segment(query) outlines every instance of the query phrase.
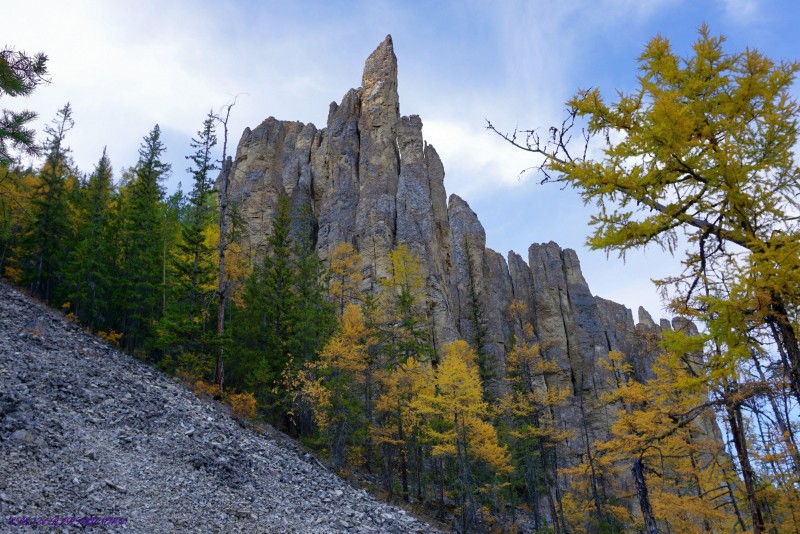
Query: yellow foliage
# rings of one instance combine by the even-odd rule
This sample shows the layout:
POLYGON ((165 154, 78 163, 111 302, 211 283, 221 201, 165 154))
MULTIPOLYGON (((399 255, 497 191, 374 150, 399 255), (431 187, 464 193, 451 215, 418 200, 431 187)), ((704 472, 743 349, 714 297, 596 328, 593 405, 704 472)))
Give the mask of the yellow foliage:
POLYGON ((433 445, 432 455, 455 456, 461 447, 471 456, 487 464, 497 473, 509 473, 513 471, 507 449, 499 444, 496 430, 487 420, 489 408, 483 398, 482 385, 480 380, 476 354, 464 340, 457 340, 443 347, 444 355, 435 373, 435 388, 422 388, 412 402, 412 407, 415 411, 446 423, 443 431, 430 426, 424 430, 433 445))
POLYGON ((248 392, 249 393, 233 394, 226 397, 231 406, 232 412, 237 415, 244 418, 250 418, 254 416, 256 412, 256 399, 252 393, 248 392))
POLYGON ((124 334, 113 330, 106 331, 101 330, 97 334, 100 338, 112 345, 118 347, 122 338, 124 334))
POLYGON ((216 384, 209 384, 201 380, 199 380, 194 383, 192 390, 199 395, 205 395, 214 397, 218 397, 220 394, 220 387, 216 384))
MULTIPOLYGON (((317 361, 308 363, 299 373, 295 388, 310 407, 320 431, 329 437, 330 444, 338 444, 349 437, 349 433, 355 425, 353 418, 357 417, 357 406, 365 394, 364 390, 369 356, 363 341, 367 331, 360 307, 351 303, 346 306, 339 322, 339 329, 322 350, 317 361)), ((335 451, 337 463, 346 460, 347 451, 340 447, 335 451)))
POLYGON ((336 305, 339 316, 343 313, 346 304, 354 302, 361 299, 361 285, 363 278, 361 270, 361 258, 352 244, 344 242, 336 245, 330 259, 330 293, 336 305))
POLYGON ((19 269, 9 265, 4 268, 4 276, 11 280, 16 284, 20 283, 23 270, 19 269))
POLYGON ((397 292, 404 291, 411 295, 418 295, 423 286, 423 277, 421 264, 419 260, 406 245, 401 243, 394 248, 390 253, 389 257, 392 267, 392 272, 389 278, 383 281, 382 284, 386 289, 397 292))

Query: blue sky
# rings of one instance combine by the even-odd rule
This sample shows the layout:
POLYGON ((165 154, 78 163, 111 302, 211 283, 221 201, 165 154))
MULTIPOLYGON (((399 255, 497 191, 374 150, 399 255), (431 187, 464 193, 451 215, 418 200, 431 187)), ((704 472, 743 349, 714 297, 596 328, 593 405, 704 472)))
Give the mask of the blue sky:
POLYGON ((577 250, 592 292, 634 308, 643 305, 658 319, 662 306, 649 279, 677 273, 679 264, 656 249, 628 255, 627 262, 584 248, 590 211, 573 191, 540 185, 536 174, 518 175, 535 160, 500 141, 484 129, 486 117, 502 129, 544 127, 561 121, 564 101, 578 89, 596 85, 609 97, 636 84, 636 60, 647 41, 658 33, 670 39, 676 50, 687 53, 702 22, 728 38, 727 49, 757 48, 778 61, 800 59, 800 1, 757 0, 417 1, 310 2, 296 1, 74 1, 0 0, 0 45, 49 54, 52 83, 25 100, 2 99, 1 106, 39 110, 39 130, 67 100, 73 104, 76 125, 68 139, 80 170, 90 171, 106 145, 116 171, 133 164, 142 137, 158 122, 163 130, 173 171, 167 187, 189 182, 185 172, 189 141, 210 108, 218 108, 239 93, 230 128, 234 147, 244 127, 256 125, 268 116, 325 125, 329 103, 360 84, 363 61, 388 32, 392 34, 398 59, 401 114, 420 114, 426 139, 438 149, 445 166, 447 191, 465 197, 485 225, 488 245, 504 254, 511 248, 526 257, 529 243, 552 241, 577 250))

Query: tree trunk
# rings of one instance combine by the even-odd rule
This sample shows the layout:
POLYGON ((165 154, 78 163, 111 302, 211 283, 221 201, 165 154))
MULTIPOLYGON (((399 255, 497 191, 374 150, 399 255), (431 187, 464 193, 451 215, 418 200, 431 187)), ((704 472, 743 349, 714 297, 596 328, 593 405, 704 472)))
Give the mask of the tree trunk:
POLYGON ((732 437, 741 469, 751 514, 752 527, 754 534, 759 534, 765 532, 765 527, 762 511, 756 495, 755 486, 755 474, 750 463, 744 431, 741 408, 737 405, 727 407, 727 415, 732 437))
POLYGON ((647 486, 644 474, 644 467, 641 457, 638 457, 633 460, 632 472, 637 492, 639 502, 645 524, 645 531, 649 534, 658 534, 658 530, 657 525, 651 505, 647 486))
POLYGON ((772 295, 772 303, 770 307, 772 312, 768 319, 772 327, 779 350, 784 360, 784 366, 787 367, 786 372, 790 380, 790 388, 800 403, 800 345, 792 324, 789 318, 784 304, 780 295, 772 295))
POLYGON ((223 162, 220 191, 220 233, 218 249, 219 269, 218 289, 217 332, 218 351, 216 364, 214 381, 222 394, 224 384, 224 342, 226 294, 227 286, 226 282, 225 257, 228 215, 228 196, 227 191, 229 183, 229 174, 232 163, 230 158, 223 162))
POLYGON ((222 394, 224 383, 224 344, 225 310, 227 286, 226 280, 225 255, 227 244, 227 227, 229 215, 228 211, 229 207, 228 189, 230 184, 230 175, 232 168, 232 160, 227 154, 228 132, 228 122, 231 108, 235 105, 235 101, 228 105, 225 117, 217 117, 218 121, 223 125, 224 131, 221 172, 219 180, 220 213, 218 255, 219 262, 218 297, 217 332, 218 351, 215 372, 214 381, 222 394))
POLYGON ((402 499, 407 502, 409 501, 408 472, 408 467, 406 446, 404 432, 402 416, 402 411, 398 408, 398 430, 399 448, 401 469, 402 499))
MULTIPOLYGON (((800 474, 800 459, 793 430, 784 418, 779 406, 772 391, 769 391, 766 395, 775 416, 775 420, 784 438, 787 449, 792 460, 795 473, 800 474)), ((753 354, 752 358, 756 369, 762 382, 767 383, 767 379, 763 371, 757 356, 753 354)))

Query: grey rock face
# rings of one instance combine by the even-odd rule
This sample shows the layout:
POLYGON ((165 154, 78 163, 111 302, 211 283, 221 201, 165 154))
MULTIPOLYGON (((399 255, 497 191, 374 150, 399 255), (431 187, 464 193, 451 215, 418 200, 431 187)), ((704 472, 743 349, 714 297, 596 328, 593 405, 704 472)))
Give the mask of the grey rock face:
POLYGON ((481 336, 481 348, 497 380, 503 377, 510 333, 520 339, 525 322, 533 325, 535 337, 562 370, 562 385, 570 389, 583 412, 567 415, 575 425, 591 403, 581 401, 583 396, 599 397, 605 377, 596 360, 610 350, 639 353, 635 367, 646 378, 653 357, 633 342, 637 336, 661 331, 646 312, 639 312, 639 326, 634 326, 632 315, 622 306, 593 297, 583 277, 576 254, 553 243, 531 245, 527 262, 511 250, 507 259, 486 248, 486 234, 477 216, 463 199, 453 194, 446 204, 443 165, 434 147, 424 142, 422 120, 417 115, 400 116, 396 58, 389 35, 365 62, 361 87, 347 92, 340 103, 331 103, 326 127, 318 131, 313 125, 268 119, 256 128, 244 130, 237 154, 231 190, 246 221, 245 246, 256 257, 262 254, 279 195, 289 194, 296 216, 305 208, 313 215, 312 227, 317 228, 316 250, 324 262, 339 242, 352 242, 362 255, 365 290, 374 290, 389 271, 388 253, 399 243, 406 244, 419 260, 425 280, 426 305, 436 348, 459 337, 474 343, 481 336), (507 311, 514 299, 527 305, 525 316, 514 320, 507 311))
POLYGON ((241 207, 240 214, 244 227, 242 248, 250 257, 261 258, 265 251, 267 237, 271 234, 273 217, 281 194, 288 194, 298 214, 304 206, 311 207, 311 181, 310 150, 316 131, 315 125, 296 122, 279 121, 271 116, 253 130, 246 129, 239 143, 230 191, 231 200, 241 207))
POLYGON ((513 348, 507 345, 512 329, 512 322, 507 312, 514 297, 512 283, 508 267, 505 258, 500 254, 486 247, 484 255, 484 264, 485 294, 481 295, 481 300, 484 311, 483 316, 487 330, 487 337, 485 349, 490 378, 485 386, 495 395, 503 393, 503 388, 505 372, 505 354, 513 348))
POLYGON ((316 247, 321 259, 326 260, 339 242, 353 242, 356 232, 356 210, 359 198, 359 174, 360 140, 358 126, 358 119, 361 107, 360 90, 349 90, 340 105, 331 104, 327 128, 321 133, 322 139, 312 159, 312 170, 314 197, 314 211, 319 221, 319 235, 316 247))
POLYGON ((474 345, 479 337, 491 380, 486 384, 491 393, 500 394, 509 338, 522 339, 524 325, 529 322, 546 358, 557 363, 561 373, 543 379, 544 387, 568 390, 572 395, 556 414, 560 425, 574 431, 567 444, 570 453, 559 461, 561 466, 575 465, 585 455, 586 443, 607 438, 617 408, 600 400, 613 379, 599 361, 613 349, 623 352, 640 380, 651 379, 657 338, 666 327, 696 332, 692 323, 678 319, 656 323, 648 313, 639 309, 637 326, 630 309, 592 295, 582 273, 576 253, 552 242, 530 246, 527 261, 511 250, 506 258, 486 247, 486 234, 477 216, 463 199, 454 194, 446 201, 444 166, 433 146, 424 142, 422 120, 416 115, 400 116, 397 82, 397 61, 390 36, 367 58, 360 88, 347 91, 340 104, 331 103, 326 128, 269 119, 252 131, 246 130, 238 149, 234 180, 242 210, 250 221, 248 241, 255 250, 262 246, 270 230, 270 219, 279 193, 290 194, 294 210, 309 204, 318 230, 316 249, 324 262, 338 242, 352 242, 362 255, 365 290, 375 290, 378 281, 389 272, 388 253, 402 242, 419 258, 425 279, 425 302, 436 348, 461 337, 474 345), (520 318, 511 317, 508 306, 514 301, 523 302, 527 308, 520 318))
POLYGON ((463 339, 473 343, 476 336, 476 326, 472 317, 473 299, 480 305, 485 301, 487 291, 484 266, 485 243, 486 239, 484 229, 476 215, 464 200, 454 194, 449 197, 448 211, 452 240, 453 270, 451 274, 451 283, 454 300, 454 309, 459 310, 455 316, 457 329, 463 339))
POLYGON ((375 281, 389 274, 388 255, 395 243, 395 229, 396 200, 400 164, 397 146, 397 125, 399 118, 399 97, 397 87, 397 61, 393 48, 391 36, 387 37, 367 59, 362 78, 361 101, 361 112, 358 123, 361 147, 358 171, 359 181, 359 201, 356 211, 356 245, 362 252, 370 278, 375 281))
POLYGON ((533 244, 528 250, 533 282, 532 296, 535 313, 534 325, 545 358, 555 362, 561 371, 557 376, 548 377, 548 386, 572 392, 566 403, 556 413, 561 427, 573 429, 573 436, 566 442, 571 454, 562 459, 566 465, 576 465, 585 453, 585 443, 605 439, 609 436, 609 422, 613 420, 613 409, 602 404, 600 398, 608 382, 607 372, 599 364, 600 358, 608 353, 609 347, 602 324, 601 312, 582 275, 577 257, 571 249, 562 250, 557 244, 552 242, 545 244, 533 244))
POLYGON ((401 118, 397 125, 397 142, 400 152, 401 162, 396 200, 396 231, 393 242, 406 244, 419 260, 425 281, 426 304, 424 309, 429 310, 434 328, 434 344, 439 348, 442 342, 450 341, 459 337, 454 327, 451 305, 452 298, 448 281, 450 260, 449 226, 446 219, 442 220, 442 207, 444 191, 443 183, 444 171, 432 146, 424 146, 422 134, 422 122, 417 115, 401 118), (434 174, 430 173, 432 165, 434 174))

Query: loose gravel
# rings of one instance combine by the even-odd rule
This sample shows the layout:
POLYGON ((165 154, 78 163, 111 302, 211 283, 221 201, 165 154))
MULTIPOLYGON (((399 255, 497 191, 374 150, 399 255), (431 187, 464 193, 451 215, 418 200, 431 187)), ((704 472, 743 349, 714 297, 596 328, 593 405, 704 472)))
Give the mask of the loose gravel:
POLYGON ((435 528, 347 483, 281 435, 263 436, 239 424, 219 404, 198 399, 192 392, 155 369, 119 351, 11 287, 0 284, 0 532, 40 532, 117 531, 152 533, 192 532, 317 533, 413 533, 436 532, 435 528), (54 518, 128 518, 123 525, 38 527, 13 525, 21 516, 54 518))

